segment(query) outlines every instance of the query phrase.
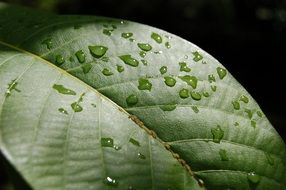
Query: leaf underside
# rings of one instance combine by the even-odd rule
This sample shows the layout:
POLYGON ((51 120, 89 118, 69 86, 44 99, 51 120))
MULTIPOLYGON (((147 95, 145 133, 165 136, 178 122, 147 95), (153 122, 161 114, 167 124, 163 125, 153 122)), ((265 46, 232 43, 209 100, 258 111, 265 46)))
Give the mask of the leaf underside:
POLYGON ((0 4, 0 149, 7 159, 34 189, 182 189, 286 189, 286 170, 285 165, 286 151, 284 142, 271 125, 255 101, 219 62, 197 46, 174 35, 152 27, 132 22, 100 17, 78 16, 60 16, 36 12, 25 8, 0 4), (203 182, 205 187, 199 186, 198 181, 203 182), (140 120, 128 114, 136 115, 140 120))

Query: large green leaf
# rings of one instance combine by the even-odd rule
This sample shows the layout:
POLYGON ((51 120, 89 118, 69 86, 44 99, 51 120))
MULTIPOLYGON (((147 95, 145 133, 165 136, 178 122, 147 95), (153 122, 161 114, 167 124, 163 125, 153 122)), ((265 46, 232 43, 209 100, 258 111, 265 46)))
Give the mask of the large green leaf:
POLYGON ((137 189, 169 189, 199 188, 196 182, 178 165, 178 160, 171 157, 179 155, 184 161, 179 159, 187 169, 192 169, 188 174, 194 173, 197 179, 209 189, 286 189, 286 170, 285 166, 286 152, 285 144, 252 98, 219 62, 198 47, 174 35, 152 27, 131 22, 98 17, 76 16, 59 16, 40 13, 17 7, 12 7, 1 4, 0 19, 1 60, 0 73, 2 112, 0 120, 1 136, 1 149, 10 161, 33 187, 40 188, 71 189, 92 188, 103 185, 102 180, 110 175, 119 180, 118 188, 125 189, 130 185, 137 189), (113 138, 115 145, 122 148, 116 151, 112 148, 100 148, 100 138, 113 138), (144 161, 137 158, 139 149, 133 144, 128 142, 132 136, 140 142, 140 153, 145 155, 144 161), (59 84, 74 91, 65 90, 66 95, 58 94, 59 84), (132 122, 125 111, 137 116, 141 121, 133 118, 138 125, 132 122), (72 108, 78 106, 72 102, 77 102, 84 109, 80 112, 74 112, 72 108), (155 140, 146 134, 154 134, 149 130, 154 130, 159 137, 155 140), (58 108, 64 108, 69 114, 59 113, 58 108), (164 149, 162 142, 167 148, 171 146, 172 153, 164 149), (148 128, 140 129, 143 123, 148 128), (81 102, 80 95, 85 92, 81 102), (92 107, 92 103, 96 104, 96 108, 92 107), (52 67, 51 63, 59 67, 52 67))

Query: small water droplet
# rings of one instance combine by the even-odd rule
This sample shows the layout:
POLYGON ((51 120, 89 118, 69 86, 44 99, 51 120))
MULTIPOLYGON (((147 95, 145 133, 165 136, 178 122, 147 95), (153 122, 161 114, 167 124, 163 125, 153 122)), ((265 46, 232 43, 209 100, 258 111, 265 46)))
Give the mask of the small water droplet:
POLYGON ((146 56, 146 52, 142 51, 139 52, 140 57, 144 58, 146 56))
POLYGON ((198 92, 196 92, 192 91, 191 94, 191 96, 193 100, 197 100, 197 101, 201 100, 201 94, 198 92))
POLYGON ((68 114, 68 112, 63 108, 59 108, 58 110, 59 112, 64 114, 68 114))
POLYGON ((47 49, 51 50, 49 49, 51 49, 53 45, 52 40, 53 39, 49 38, 44 40, 43 39, 42 44, 46 45, 47 49))
POLYGON ((190 97, 189 96, 189 90, 187 89, 181 89, 179 92, 179 96, 183 99, 190 97))
POLYGON ((147 61, 142 59, 141 62, 144 63, 142 64, 146 66, 148 63, 147 61))
POLYGON ((103 29, 103 34, 108 35, 106 36, 111 36, 112 33, 114 29, 103 29))
POLYGON ((240 123, 236 122, 235 121, 234 126, 239 126, 239 124, 240 123))
POLYGON ((56 55, 55 61, 56 59, 56 65, 58 66, 62 65, 65 61, 64 57, 61 55, 56 55))
POLYGON ((110 61, 109 60, 109 58, 105 56, 104 55, 101 59, 101 61, 106 62, 110 61))
POLYGON ((226 69, 219 67, 217 67, 217 72, 219 76, 220 79, 222 79, 226 76, 227 72, 226 69))
POLYGON ((131 57, 133 56, 130 55, 122 55, 118 57, 126 64, 131 66, 136 67, 139 65, 139 61, 131 57))
POLYGON ((158 34, 153 32, 151 35, 151 38, 157 42, 158 43, 162 43, 162 37, 158 34))
POLYGON ((136 40, 134 38, 130 38, 129 40, 130 42, 134 42, 136 40))
POLYGON ((119 146, 114 145, 113 148, 118 151, 119 150, 121 150, 121 147, 119 146))
POLYGON ((136 189, 132 186, 130 186, 129 185, 128 190, 134 190, 136 189))
POLYGON ((163 74, 165 74, 167 71, 167 66, 162 66, 160 69, 160 73, 163 74))
POLYGON ((166 42, 165 45, 166 48, 169 49, 171 48, 171 46, 169 42, 166 42))
POLYGON ((249 181, 250 182, 254 184, 258 184, 260 182, 261 178, 261 177, 253 172, 251 172, 247 174, 247 177, 249 181))
POLYGON ((66 88, 62 85, 58 84, 54 84, 53 86, 53 90, 54 89, 60 93, 62 94, 69 95, 76 95, 76 92, 70 89, 66 88))
POLYGON ((92 56, 96 58, 100 58, 105 55, 108 49, 108 48, 104 46, 99 46, 101 45, 97 46, 97 45, 95 46, 88 46, 89 49, 91 54, 92 54, 92 56))
POLYGON ((229 159, 227 155, 227 151, 224 149, 220 149, 219 152, 219 156, 220 154, 221 161, 228 161, 229 159))
POLYGON ((132 94, 133 95, 129 95, 126 99, 126 102, 128 106, 132 106, 137 104, 138 102, 138 97, 136 95, 132 94))
POLYGON ((262 117, 263 115, 261 111, 258 111, 256 112, 259 117, 262 117))
POLYGON ((194 112, 195 113, 199 113, 199 110, 197 106, 191 106, 191 107, 194 112))
POLYGON ((71 106, 75 113, 76 112, 80 112, 84 109, 79 105, 79 102, 75 102, 71 104, 71 106))
POLYGON ((140 147, 140 143, 136 140, 132 138, 131 139, 130 137, 129 142, 136 146, 140 147))
POLYGON ((217 88, 217 86, 213 85, 211 85, 211 90, 214 92, 216 92, 217 88))
POLYGON ((151 91, 152 85, 149 81, 150 80, 146 79, 140 78, 138 81, 139 84, 138 87, 139 90, 147 90, 151 91))
POLYGON ((176 105, 174 103, 173 105, 169 104, 170 105, 161 105, 159 106, 162 111, 172 111, 176 109, 176 105))
POLYGON ((238 101, 232 101, 233 108, 236 110, 239 110, 240 109, 240 105, 238 101))
POLYGON ((90 104, 95 108, 96 108, 96 104, 92 103, 90 104))
POLYGON ((249 101, 248 97, 244 95, 243 95, 240 97, 240 101, 243 101, 244 103, 248 103, 249 101))
POLYGON ((153 53, 157 54, 161 54, 164 53, 160 50, 161 51, 156 51, 153 53))
POLYGON ((109 69, 105 68, 102 70, 103 75, 108 76, 114 75, 113 74, 109 69))
POLYGON ((118 181, 115 179, 111 177, 107 177, 105 178, 103 183, 109 186, 117 187, 118 185, 118 181))
POLYGON ((253 114, 251 110, 249 109, 245 109, 244 112, 247 113, 247 114, 250 120, 252 118, 253 114))
POLYGON ((203 59, 203 56, 197 51, 193 52, 192 51, 193 56, 193 60, 196 62, 197 62, 203 59))
POLYGON ((178 77, 189 85, 193 87, 194 90, 197 86, 197 83, 198 81, 196 77, 194 76, 187 75, 183 76, 180 76, 178 77))
POLYGON ((188 67, 186 62, 181 62, 179 63, 180 67, 180 71, 189 72, 192 70, 188 67))
POLYGON ((149 51, 153 48, 152 47, 150 44, 146 43, 138 43, 137 45, 141 50, 145 51, 149 51))
POLYGON ((252 120, 251 121, 251 126, 254 128, 256 128, 256 121, 252 120))
POLYGON ((146 159, 146 156, 139 152, 138 155, 137 153, 138 158, 142 159, 146 159))
POLYGON ((274 160, 272 156, 267 152, 265 152, 265 154, 268 164, 272 166, 274 165, 274 160))
POLYGON ((185 54, 184 59, 188 59, 188 55, 186 55, 185 54))
POLYGON ((84 50, 80 50, 75 53, 75 54, 77 58, 80 63, 84 63, 85 61, 85 57, 86 57, 84 52, 82 51, 84 50))
POLYGON ((122 33, 121 36, 122 37, 126 39, 132 37, 133 35, 133 33, 129 32, 125 32, 127 33, 122 33))
POLYGON ((101 146, 104 147, 113 147, 114 146, 114 142, 112 138, 106 137, 108 138, 101 138, 101 146))
POLYGON ((216 82, 215 76, 213 74, 209 74, 211 75, 208 75, 208 79, 209 83, 216 82))
POLYGON ((124 67, 120 65, 117 65, 117 71, 120 73, 124 71, 124 67))
POLYGON ((216 128, 212 128, 211 131, 211 132, 213 136, 213 142, 217 143, 221 143, 220 142, 224 135, 224 132, 218 124, 216 128))
POLYGON ((211 95, 207 92, 203 92, 203 96, 205 97, 209 97, 211 95))
POLYGON ((12 91, 15 90, 17 92, 22 92, 20 90, 16 88, 18 84, 18 82, 15 82, 18 80, 14 79, 8 84, 8 85, 7 89, 5 93, 5 94, 8 98, 10 96, 12 91))
POLYGON ((170 87, 171 87, 175 86, 176 82, 176 80, 172 77, 167 76, 163 78, 165 79, 165 84, 170 87))
POLYGON ((82 69, 84 74, 86 74, 91 70, 92 66, 89 62, 88 64, 85 64, 81 66, 82 69))

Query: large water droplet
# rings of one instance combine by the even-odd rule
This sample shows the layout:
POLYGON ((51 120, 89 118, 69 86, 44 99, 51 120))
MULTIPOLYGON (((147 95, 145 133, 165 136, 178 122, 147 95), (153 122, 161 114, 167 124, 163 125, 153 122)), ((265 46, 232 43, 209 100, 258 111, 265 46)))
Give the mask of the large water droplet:
POLYGON ((238 101, 232 101, 233 108, 236 110, 239 110, 240 109, 240 105, 238 101))
POLYGON ((129 32, 125 33, 123 33, 122 32, 121 37, 128 39, 126 38, 129 38, 133 36, 133 33, 129 32))
POLYGON ((109 69, 105 68, 102 70, 103 75, 108 76, 114 75, 113 74, 109 69))
POLYGON ((216 81, 215 76, 213 74, 209 74, 211 75, 208 75, 208 81, 211 83, 216 81))
POLYGON ((59 112, 64 114, 68 114, 68 112, 63 108, 59 108, 58 110, 59 112))
POLYGON ((196 92, 192 91, 191 94, 191 96, 193 100, 198 100, 196 101, 201 100, 201 94, 198 92, 196 92))
POLYGON ((138 87, 139 90, 147 90, 151 91, 152 85, 149 81, 150 80, 146 79, 140 78, 138 81, 139 84, 138 87))
POLYGON ((106 177, 104 180, 104 184, 108 185, 109 186, 117 187, 118 185, 118 181, 115 179, 111 177, 106 177))
POLYGON ((219 67, 217 67, 217 72, 219 76, 220 79, 222 79, 226 76, 227 72, 226 69, 219 67))
POLYGON ((163 78, 165 79, 165 84, 170 87, 171 87, 175 86, 176 82, 176 80, 172 77, 167 76, 163 78))
POLYGON ((71 106, 75 113, 76 112, 80 112, 84 109, 79 105, 79 102, 75 102, 71 104, 71 106))
POLYGON ((258 184, 260 182, 261 178, 259 175, 255 174, 255 172, 251 172, 247 174, 247 177, 249 181, 250 182, 254 184, 258 184))
POLYGON ((265 154, 267 161, 269 165, 274 165, 274 158, 267 152, 265 152, 265 154))
POLYGON ((126 99, 126 101, 127 105, 132 106, 137 104, 138 102, 138 97, 136 95, 132 94, 133 95, 129 95, 126 99))
POLYGON ((158 43, 162 43, 162 37, 158 34, 153 32, 151 35, 151 38, 157 42, 158 43))
POLYGON ((165 45, 166 48, 169 49, 171 48, 171 46, 169 42, 166 42, 165 45))
POLYGON ((92 67, 91 63, 87 63, 89 64, 85 64, 81 66, 82 69, 84 74, 86 74, 90 71, 92 67))
POLYGON ((159 106, 161 110, 166 111, 172 111, 176 109, 176 104, 172 104, 174 105, 170 104, 168 105, 161 105, 159 106))
POLYGON ((140 49, 144 51, 149 51, 153 48, 152 47, 150 44, 146 43, 139 43, 137 44, 140 49))
POLYGON ((136 146, 140 147, 140 143, 136 140, 132 138, 131 139, 130 137, 129 142, 136 146))
POLYGON ((192 70, 188 67, 186 62, 181 62, 179 63, 180 67, 180 71, 189 72, 192 70))
POLYGON ((190 97, 189 96, 189 90, 187 89, 181 89, 179 92, 179 96, 183 99, 190 97))
POLYGON ((187 75, 183 76, 180 76, 178 77, 189 85, 193 87, 194 90, 197 86, 197 83, 198 81, 196 77, 194 76, 187 75))
POLYGON ((62 85, 58 84, 54 84, 53 87, 53 89, 57 90, 59 93, 67 95, 76 95, 76 92, 70 89, 66 88, 62 85))
POLYGON ((114 142, 112 138, 106 137, 108 138, 101 138, 101 146, 104 147, 113 147, 114 146, 114 142))
POLYGON ((49 51, 52 47, 53 43, 52 44, 52 40, 53 39, 49 38, 44 40, 43 39, 42 44, 46 45, 47 49, 49 49, 49 51))
POLYGON ((100 58, 105 55, 108 49, 108 48, 104 46, 99 46, 101 45, 97 46, 98 45, 94 46, 88 46, 89 49, 93 57, 94 56, 96 58, 100 58))
POLYGON ((138 155, 137 153, 138 158, 142 159, 146 159, 146 156, 139 152, 138 155))
POLYGON ((163 74, 165 74, 167 71, 167 66, 162 66, 160 69, 160 73, 163 74))
POLYGON ((16 88, 18 84, 18 82, 16 82, 16 79, 13 79, 8 85, 7 89, 5 93, 5 94, 8 98, 10 96, 12 91, 15 90, 17 92, 22 92, 20 90, 16 88))
POLYGON ((227 151, 224 149, 220 149, 219 152, 219 156, 220 154, 221 161, 228 161, 229 159, 227 155, 227 151))
POLYGON ((197 62, 203 59, 203 56, 197 51, 196 51, 192 53, 193 55, 193 59, 196 63, 197 62))
POLYGON ((84 50, 80 50, 75 53, 75 54, 77 58, 80 63, 84 63, 85 61, 85 57, 86 57, 84 52, 82 51, 84 50))
POLYGON ((244 95, 243 95, 240 97, 240 101, 243 101, 244 103, 248 103, 249 101, 248 97, 244 95))
POLYGON ((212 128, 211 131, 211 132, 213 136, 213 142, 217 143, 221 143, 220 142, 224 135, 224 132, 218 124, 216 128, 212 128))
POLYGON ((56 55, 55 61, 56 59, 56 65, 58 66, 62 65, 65 61, 64 57, 61 55, 56 55))
POLYGON ((126 64, 131 66, 136 67, 139 65, 139 61, 131 57, 133 56, 130 55, 122 55, 118 57, 126 64))
POLYGON ((119 65, 117 65, 117 71, 120 73, 124 71, 124 67, 119 65))

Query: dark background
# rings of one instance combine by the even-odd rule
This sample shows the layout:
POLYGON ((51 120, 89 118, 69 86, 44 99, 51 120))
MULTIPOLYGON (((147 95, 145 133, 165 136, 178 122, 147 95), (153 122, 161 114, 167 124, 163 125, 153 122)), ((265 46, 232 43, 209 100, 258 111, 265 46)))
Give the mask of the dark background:
MULTIPOLYGON (((250 93, 257 101, 266 115, 285 141, 286 137, 286 84, 286 74, 284 68, 286 64, 286 0, 88 0, 6 0, 6 2, 21 4, 43 10, 51 11, 62 14, 96 15, 120 18, 134 21, 154 26, 175 34, 180 36, 194 43, 202 48, 219 60, 250 93)), ((0 174, 0 180, 5 177, 0 174)))

